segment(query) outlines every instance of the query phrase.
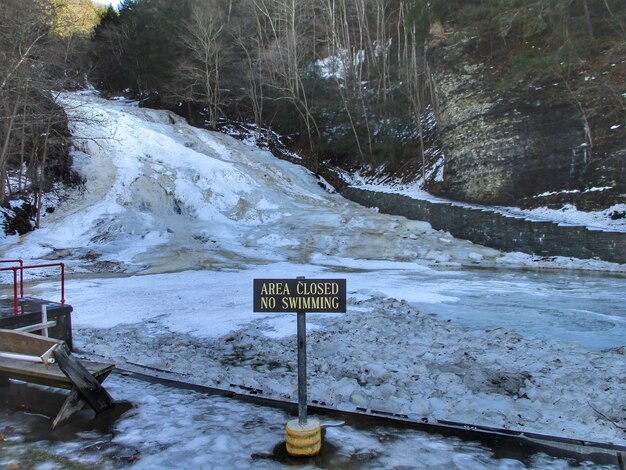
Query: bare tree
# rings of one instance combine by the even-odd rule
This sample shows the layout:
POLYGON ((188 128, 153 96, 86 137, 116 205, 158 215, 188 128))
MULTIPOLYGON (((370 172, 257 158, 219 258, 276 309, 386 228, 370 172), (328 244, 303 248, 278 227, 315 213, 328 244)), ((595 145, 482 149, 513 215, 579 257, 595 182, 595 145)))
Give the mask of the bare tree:
POLYGON ((48 23, 50 18, 51 10, 44 5, 36 2, 24 2, 13 0, 8 0, 0 11, 0 54, 0 202, 4 202, 7 192, 7 167, 17 140, 16 125, 20 120, 19 115, 25 108, 24 104, 28 97, 30 83, 40 79, 43 72, 42 62, 40 58, 44 57, 45 39, 49 31, 48 23), (26 12, 22 14, 25 8, 26 12))
MULTIPOLYGON (((50 189, 52 176, 59 177, 70 168, 64 166, 67 160, 66 145, 66 117, 62 109, 55 101, 53 90, 59 89, 68 84, 68 80, 75 84, 76 76, 80 74, 78 57, 75 47, 78 43, 71 35, 79 33, 73 31, 70 24, 58 21, 62 3, 49 0, 5 0, 0 11, 0 202, 4 203, 15 191, 39 194, 34 201, 37 211, 41 210, 41 193, 50 189)), ((80 5, 94 9, 92 4, 81 0, 80 5)))
POLYGON ((223 3, 218 0, 205 0, 203 1, 195 1, 192 6, 190 18, 184 22, 184 43, 191 53, 190 60, 182 65, 181 71, 187 85, 187 95, 189 99, 207 103, 208 119, 213 129, 217 128, 217 121, 221 113, 222 98, 220 91, 220 70, 226 51, 226 45, 223 37, 224 26, 227 20, 230 9, 223 9, 223 3))
POLYGON ((256 32, 252 38, 250 34, 246 34, 240 29, 234 35, 236 43, 239 48, 243 53, 244 57, 242 64, 244 68, 245 88, 245 92, 250 102, 254 121, 258 130, 263 124, 263 99, 264 77, 262 73, 261 46, 261 40, 256 32))
POLYGON ((263 47, 260 57, 264 70, 270 78, 268 85, 277 95, 276 99, 289 101, 303 120, 308 136, 309 143, 313 153, 313 134, 319 135, 319 129, 312 113, 312 107, 303 82, 303 78, 313 56, 311 48, 311 42, 306 40, 306 32, 311 26, 313 16, 312 3, 306 0, 253 0, 256 8, 257 20, 260 32, 260 43, 263 47))
POLYGON ((353 36, 350 26, 353 10, 350 9, 346 0, 325 0, 324 7, 325 22, 327 26, 326 41, 329 55, 334 66, 331 75, 336 84, 343 108, 347 116, 361 162, 365 162, 365 155, 360 140, 355 117, 352 110, 349 93, 359 96, 361 84, 362 70, 363 55, 353 45, 353 36))

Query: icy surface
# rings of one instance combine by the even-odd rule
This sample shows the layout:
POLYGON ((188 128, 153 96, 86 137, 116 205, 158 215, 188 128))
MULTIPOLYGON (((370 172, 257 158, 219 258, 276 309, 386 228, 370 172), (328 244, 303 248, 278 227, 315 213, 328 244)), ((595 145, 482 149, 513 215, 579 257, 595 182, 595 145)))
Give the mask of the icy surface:
MULTIPOLYGON (((623 306, 624 266, 573 259, 541 260, 517 253, 504 253, 454 238, 422 222, 380 214, 325 191, 310 172, 223 135, 193 128, 171 113, 140 108, 129 103, 104 101, 89 93, 63 95, 75 139, 74 164, 87 180, 84 191, 75 191, 43 220, 42 228, 22 238, 3 239, 2 257, 41 261, 63 260, 68 268, 67 302, 72 304, 75 344, 82 353, 106 356, 123 365, 131 362, 184 374, 188 379, 227 388, 260 390, 269 397, 295 398, 295 315, 252 314, 252 279, 264 277, 340 277, 348 279, 349 313, 308 315, 310 398, 341 408, 363 407, 408 414, 412 417, 461 421, 596 440, 625 443, 626 411, 626 316, 623 306), (565 267, 604 270, 606 274, 561 270, 565 267)), ((28 280, 27 295, 59 300, 58 269, 51 268, 28 280)), ((140 392, 127 398, 142 403, 151 397, 140 392)), ((120 439, 133 439, 132 426, 123 430, 120 439)))
POLYGON ((195 268, 228 269, 266 262, 289 260, 302 263, 319 254, 358 259, 390 259, 423 263, 470 263, 477 253, 485 261, 497 261, 502 255, 497 251, 457 240, 432 229, 428 223, 380 215, 321 189, 313 175, 301 167, 274 158, 269 152, 256 150, 227 136, 190 127, 174 114, 138 108, 121 102, 106 102, 89 94, 66 94, 64 101, 72 121, 71 128, 76 139, 75 166, 87 180, 85 190, 72 195, 60 211, 47 215, 42 228, 27 236, 27 244, 5 242, 4 256, 47 259, 61 257, 74 267, 86 264, 93 268, 94 261, 111 268, 159 271, 195 268))
MULTIPOLYGON (((308 314, 310 399, 349 409, 359 407, 408 414, 414 418, 444 419, 590 439, 625 442, 619 427, 625 425, 624 348, 596 353, 575 345, 544 338, 530 339, 501 327, 494 321, 488 327, 471 328, 423 314, 407 302, 381 297, 359 300, 352 297, 346 315, 308 314)), ((183 313, 148 315, 141 321, 131 318, 108 321, 106 331, 95 327, 103 319, 86 311, 75 316, 81 334, 76 346, 84 353, 107 356, 122 364, 126 361, 181 373, 196 381, 226 388, 244 386, 275 398, 296 399, 295 346, 294 342, 295 320, 294 315, 250 316, 247 323, 235 313, 244 308, 233 308, 232 324, 240 323, 239 328, 225 334, 219 316, 183 313)), ((117 311, 115 301, 107 311, 117 311)))
MULTIPOLYGON (((93 431, 82 432, 76 442, 33 436, 30 429, 50 425, 44 416, 30 416, 26 421, 21 414, 11 414, 0 408, 0 431, 4 432, 5 444, 0 443, 0 466, 7 468, 32 468, 33 451, 38 452, 38 469, 64 468, 66 463, 84 464, 89 468, 111 469, 131 467, 135 469, 176 468, 212 469, 217 468, 247 468, 272 469, 293 467, 294 462, 288 462, 284 456, 285 423, 293 417, 280 411, 189 391, 174 389, 155 384, 149 384, 113 375, 107 382, 109 391, 119 399, 131 399, 135 407, 117 420, 109 433, 93 431)), ((539 454, 528 459, 527 465, 517 460, 493 457, 492 452, 479 444, 413 431, 382 427, 364 430, 345 425, 327 428, 322 455, 312 462, 297 464, 298 468, 356 468, 369 469, 392 468, 462 468, 467 470, 482 469, 570 468, 568 462, 539 454)))

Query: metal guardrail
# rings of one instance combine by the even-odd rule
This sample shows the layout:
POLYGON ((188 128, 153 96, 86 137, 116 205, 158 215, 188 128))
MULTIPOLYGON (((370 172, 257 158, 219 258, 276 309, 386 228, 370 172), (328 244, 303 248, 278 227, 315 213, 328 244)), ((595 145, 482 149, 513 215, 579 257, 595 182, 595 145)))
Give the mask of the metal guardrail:
MULTIPOLYGON (((22 259, 8 259, 6 260, 0 260, 0 263, 4 264, 13 263, 13 264, 18 263, 21 268, 24 264, 24 263, 22 259)), ((23 271, 20 271, 20 296, 23 297, 24 295, 24 288, 23 271)), ((14 279, 14 286, 15 284, 15 277, 14 279)), ((14 287, 14 291, 15 293, 15 289, 14 287)))
POLYGON ((50 267, 61 267, 61 304, 65 305, 65 267, 64 263, 55 263, 31 265, 24 265, 23 260, 19 259, 14 260, 0 260, 0 263, 18 263, 20 266, 15 266, 0 268, 0 272, 5 271, 13 271, 13 307, 14 315, 17 315, 19 311, 19 299, 24 297, 24 270, 47 268, 50 267), (20 274, 18 283, 18 270, 20 274), (19 294, 18 291, 18 286, 19 284, 19 294))

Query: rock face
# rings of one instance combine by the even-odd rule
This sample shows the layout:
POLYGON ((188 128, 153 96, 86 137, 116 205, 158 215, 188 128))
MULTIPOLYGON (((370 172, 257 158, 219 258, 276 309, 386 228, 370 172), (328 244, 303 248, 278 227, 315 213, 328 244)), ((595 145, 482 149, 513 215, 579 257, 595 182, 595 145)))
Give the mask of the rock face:
MULTIPOLYGON (((626 200, 626 134, 620 146, 618 135, 600 144, 590 145, 582 114, 570 98, 564 82, 534 88, 527 83, 519 83, 505 91, 500 82, 505 71, 496 68, 497 61, 483 63, 470 40, 431 46, 427 55, 437 99, 436 111, 439 135, 445 155, 445 167, 442 194, 453 199, 488 204, 541 205, 541 193, 551 192, 567 195, 566 199, 552 202, 578 202, 582 205, 595 198, 598 208, 626 200), (587 197, 581 197, 588 189, 602 187, 603 191, 595 191, 587 197)), ((616 133, 624 134, 623 123, 616 133)))

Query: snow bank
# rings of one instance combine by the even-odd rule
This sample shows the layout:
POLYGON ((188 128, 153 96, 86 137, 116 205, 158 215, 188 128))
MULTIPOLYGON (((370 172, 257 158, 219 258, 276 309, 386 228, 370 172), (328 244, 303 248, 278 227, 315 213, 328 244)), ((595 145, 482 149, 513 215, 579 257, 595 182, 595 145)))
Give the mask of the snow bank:
MULTIPOLYGON (((359 301, 352 298, 346 315, 309 315, 309 398, 335 407, 353 409, 357 407, 407 414, 412 418, 442 419, 624 444, 626 385, 624 381, 624 347, 595 353, 580 347, 555 341, 528 339, 502 328, 479 329, 462 327, 452 322, 426 316, 407 303, 387 298, 375 298, 359 301)), ((295 368, 295 316, 261 317, 220 337, 179 334, 180 327, 170 327, 172 319, 165 315, 137 323, 119 324, 108 329, 80 328, 78 347, 84 353, 102 355, 178 373, 198 383, 228 388, 242 386, 262 391, 266 396, 295 400, 297 384, 295 368), (288 336, 276 334, 277 330, 293 332, 288 336)))

